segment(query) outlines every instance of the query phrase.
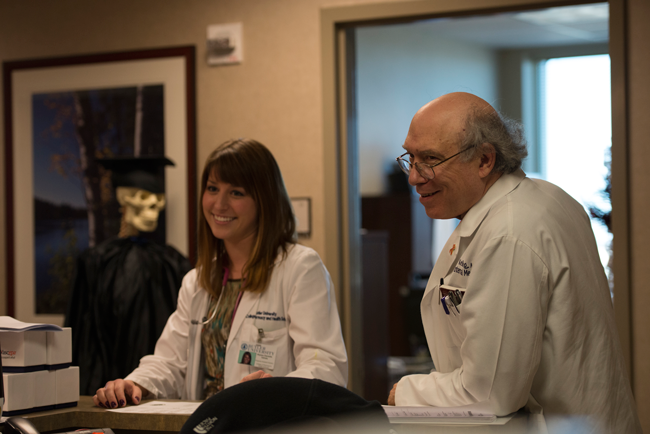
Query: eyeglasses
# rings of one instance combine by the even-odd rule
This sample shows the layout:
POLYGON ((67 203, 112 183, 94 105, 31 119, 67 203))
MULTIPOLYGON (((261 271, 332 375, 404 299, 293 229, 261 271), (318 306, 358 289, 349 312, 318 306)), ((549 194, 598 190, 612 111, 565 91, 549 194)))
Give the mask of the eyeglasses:
POLYGON ((395 159, 401 169, 405 174, 410 175, 411 167, 415 167, 420 176, 428 180, 434 179, 435 175, 433 168, 447 161, 456 156, 473 148, 471 147, 463 150, 437 163, 432 165, 420 162, 412 163, 402 157, 408 155, 408 151, 395 159))

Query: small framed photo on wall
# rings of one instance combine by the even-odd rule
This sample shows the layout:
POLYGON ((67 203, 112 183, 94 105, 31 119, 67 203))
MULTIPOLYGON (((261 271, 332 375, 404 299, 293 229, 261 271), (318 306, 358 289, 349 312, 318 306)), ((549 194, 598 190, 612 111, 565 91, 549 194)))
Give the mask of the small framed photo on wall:
POLYGON ((301 197, 299 198, 291 198, 291 202, 296 220, 296 229, 299 237, 309 237, 311 234, 311 198, 301 197))

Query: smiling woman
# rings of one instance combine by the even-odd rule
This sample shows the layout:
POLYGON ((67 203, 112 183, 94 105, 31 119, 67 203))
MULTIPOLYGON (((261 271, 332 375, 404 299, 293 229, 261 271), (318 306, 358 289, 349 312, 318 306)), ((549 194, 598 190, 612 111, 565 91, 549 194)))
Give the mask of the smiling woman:
MULTIPOLYGON (((231 252, 235 249, 250 252, 257 233, 257 207, 251 195, 243 188, 219 181, 214 170, 210 173, 202 201, 204 216, 215 238, 222 240, 225 246, 230 246, 231 252)), ((243 263, 234 263, 231 257, 232 267, 232 277, 237 278, 241 277, 243 263)))
POLYGON ((152 355, 142 358, 140 366, 125 379, 112 380, 96 392, 95 405, 112 408, 126 405, 127 401, 138 404, 143 396, 150 395, 159 398, 205 399, 236 383, 268 377, 287 376, 319 379, 343 386, 347 384, 347 357, 330 276, 316 252, 295 242, 295 220, 279 167, 270 151, 256 140, 239 139, 225 142, 212 152, 206 161, 201 180, 203 217, 199 223, 197 267, 185 276, 179 295, 177 310, 170 317, 152 355))
MULTIPOLYGON (((295 220, 280 170, 272 154, 259 141, 238 139, 225 142, 208 157, 202 177, 202 189, 204 220, 199 227, 199 266, 210 268, 215 255, 224 255, 230 263, 230 272, 238 278, 245 264, 247 268, 247 288, 254 291, 264 288, 270 274, 269 270, 279 248, 285 253, 287 247, 295 243, 295 220)), ((210 275, 200 273, 201 282, 206 288, 210 288, 210 275)), ((216 274, 218 282, 222 275, 217 266, 216 274)))

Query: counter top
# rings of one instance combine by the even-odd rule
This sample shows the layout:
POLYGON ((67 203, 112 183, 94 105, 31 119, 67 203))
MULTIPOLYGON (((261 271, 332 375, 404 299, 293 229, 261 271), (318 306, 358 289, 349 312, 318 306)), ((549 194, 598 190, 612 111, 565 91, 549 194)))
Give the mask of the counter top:
POLYGON ((181 428, 190 415, 148 414, 118 413, 94 406, 92 396, 81 396, 77 406, 75 407, 33 413, 22 416, 31 421, 40 432, 72 430, 82 428, 112 428, 113 430, 130 431, 179 432, 181 428))
MULTIPOLYGON (((91 396, 81 396, 77 407, 32 413, 22 416, 30 420, 41 433, 70 431, 83 428, 111 428, 118 434, 165 434, 178 433, 190 415, 158 414, 142 414, 113 412, 103 408, 95 407, 91 396)), ((467 433, 473 434, 492 433, 502 434, 527 432, 527 417, 523 414, 518 414, 504 424, 486 425, 460 424, 444 424, 396 423, 392 425, 399 432, 404 434, 467 433)))

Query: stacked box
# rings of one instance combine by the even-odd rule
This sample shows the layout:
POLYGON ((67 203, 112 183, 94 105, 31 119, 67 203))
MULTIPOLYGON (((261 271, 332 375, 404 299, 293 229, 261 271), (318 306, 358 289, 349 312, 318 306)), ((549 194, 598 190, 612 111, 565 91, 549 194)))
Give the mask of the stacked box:
POLYGON ((22 332, 0 332, 0 342, 2 349, 2 358, 3 372, 27 372, 41 370, 45 369, 45 365, 47 358, 47 331, 26 331, 22 332))
POLYGON ((61 331, 44 331, 34 330, 19 332, 0 332, 0 343, 2 350, 2 358, 5 402, 2 414, 9 416, 56 408, 75 406, 79 399, 79 368, 71 366, 72 358, 72 337, 70 328, 65 328, 61 331))

